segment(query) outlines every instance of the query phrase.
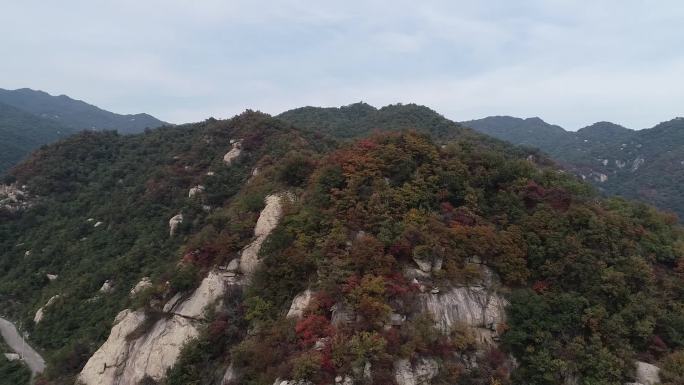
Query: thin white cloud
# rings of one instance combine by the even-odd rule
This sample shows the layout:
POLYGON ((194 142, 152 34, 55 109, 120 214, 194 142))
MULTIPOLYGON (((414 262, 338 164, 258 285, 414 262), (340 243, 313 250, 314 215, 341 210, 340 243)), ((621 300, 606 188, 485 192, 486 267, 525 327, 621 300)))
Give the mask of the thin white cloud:
POLYGON ((116 0, 102 1, 66 0, 54 2, 26 0, 4 4, 0 19, 0 88, 32 87, 71 95, 118 112, 149 112, 174 122, 201 120, 209 116, 228 117, 247 107, 273 113, 302 105, 340 105, 365 100, 378 105, 393 102, 415 102, 425 104, 454 119, 467 119, 496 114, 535 115, 571 129, 599 120, 612 120, 633 128, 646 127, 680 114, 683 92, 684 32, 681 28, 684 6, 680 1, 607 0, 591 2, 565 0, 413 1, 406 0, 326 2, 307 0, 258 1, 116 0))

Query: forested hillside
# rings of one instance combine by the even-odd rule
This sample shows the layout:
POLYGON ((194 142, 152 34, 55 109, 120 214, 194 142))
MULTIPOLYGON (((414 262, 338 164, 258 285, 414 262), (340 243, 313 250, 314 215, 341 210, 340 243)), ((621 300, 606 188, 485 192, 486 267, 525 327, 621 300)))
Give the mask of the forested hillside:
POLYGON ((83 130, 117 130, 121 133, 137 133, 142 131, 146 128, 156 128, 166 123, 146 114, 129 114, 125 115, 113 113, 81 101, 73 99, 65 95, 54 96, 41 91, 24 88, 23 89, 11 90, 0 89, 0 102, 32 114, 78 131, 83 130))
POLYGON ((587 184, 557 168, 536 152, 484 137, 420 106, 393 106, 377 110, 358 104, 351 115, 332 109, 298 109, 274 118, 251 110, 229 120, 155 129, 136 136, 87 132, 43 148, 9 174, 7 192, 22 188, 21 202, 6 200, 0 223, 0 303, 10 317, 28 325, 32 343, 43 349, 50 366, 38 380, 43 384, 202 384, 356 384, 609 385, 643 380, 643 368, 659 367, 662 384, 681 384, 684 355, 684 233, 674 216, 618 198, 603 199, 587 184))
POLYGON ((74 132, 73 130, 56 122, 33 115, 6 104, 0 103, 0 173, 8 169, 28 154, 33 150, 46 143, 53 142, 74 132))
POLYGON ((146 128, 154 128, 166 124, 147 114, 121 115, 100 109, 84 102, 72 99, 64 95, 58 96, 52 96, 44 92, 27 89, 11 90, 0 89, 0 176, 16 164, 42 145, 54 142, 71 134, 85 130, 115 130, 121 133, 136 133, 141 132, 146 128))
POLYGON ((523 119, 508 117, 490 117, 466 122, 462 124, 481 132, 515 144, 536 147, 547 153, 565 167, 593 184, 600 190, 609 195, 618 195, 632 199, 640 200, 677 213, 680 217, 684 217, 684 193, 679 182, 684 176, 684 119, 678 118, 659 124, 652 128, 635 131, 609 122, 599 122, 574 132, 544 122, 537 118, 523 119))

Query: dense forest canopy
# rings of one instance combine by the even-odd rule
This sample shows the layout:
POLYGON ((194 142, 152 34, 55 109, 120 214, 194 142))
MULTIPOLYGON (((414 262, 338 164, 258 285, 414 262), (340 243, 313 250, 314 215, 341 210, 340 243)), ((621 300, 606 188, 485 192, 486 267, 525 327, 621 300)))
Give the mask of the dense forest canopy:
POLYGON ((536 147, 547 153, 567 169, 591 183, 607 195, 617 195, 655 205, 662 209, 672 211, 684 218, 684 191, 679 182, 684 176, 684 154, 682 150, 684 143, 684 118, 676 118, 659 124, 651 128, 640 130, 632 130, 610 122, 599 122, 573 132, 545 122, 538 118, 521 119, 503 116, 497 116, 461 123, 480 132, 515 144, 536 147))

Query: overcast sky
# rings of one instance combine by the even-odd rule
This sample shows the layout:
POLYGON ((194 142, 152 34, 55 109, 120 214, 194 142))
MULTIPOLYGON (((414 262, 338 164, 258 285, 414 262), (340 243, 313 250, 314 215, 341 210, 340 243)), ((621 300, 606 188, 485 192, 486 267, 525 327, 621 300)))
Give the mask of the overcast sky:
POLYGON ((378 106, 399 102, 424 104, 457 121, 493 115, 536 116, 573 130, 597 121, 608 120, 633 128, 643 128, 684 114, 684 0, 571 0, 402 1, 347 0, 343 1, 173 0, 60 1, 0 0, 0 88, 30 87, 54 94, 65 94, 119 113, 147 112, 172 123, 204 120, 208 117, 226 118, 248 108, 275 114, 301 105, 336 106, 362 101, 378 106))

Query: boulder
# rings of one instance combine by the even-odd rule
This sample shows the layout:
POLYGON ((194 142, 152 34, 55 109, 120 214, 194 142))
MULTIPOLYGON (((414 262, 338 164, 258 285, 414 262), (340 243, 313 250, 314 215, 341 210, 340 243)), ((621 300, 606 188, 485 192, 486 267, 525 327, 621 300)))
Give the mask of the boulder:
POLYGON ((225 165, 229 166, 240 156, 241 152, 241 141, 239 141, 231 140, 232 146, 231 150, 227 152, 224 156, 223 161, 225 165))
POLYGON ((5 358, 9 361, 14 361, 21 360, 21 356, 19 354, 13 353, 4 353, 5 358))
POLYGON ((287 314, 287 318, 301 318, 303 315, 305 310, 309 305, 311 301, 312 297, 312 292, 309 288, 303 292, 297 295, 293 300, 287 314))
POLYGON ((171 218, 169 221, 169 233, 170 237, 174 236, 177 230, 179 225, 183 222, 183 215, 180 213, 171 218))
POLYGON ((49 281, 55 281, 59 276, 55 274, 46 274, 46 278, 47 277, 49 281))
POLYGON ((203 193, 204 193, 205 189, 206 188, 202 185, 198 185, 191 188, 188 193, 188 198, 192 198, 198 196, 203 193))
POLYGON ((114 290, 113 284, 110 280, 106 280, 103 284, 99 290, 100 292, 105 293, 109 293, 113 291, 113 288, 114 290))
POLYGON ((643 385, 654 385, 660 383, 660 378, 659 376, 660 368, 654 365, 644 362, 638 361, 635 363, 636 367, 636 378, 637 382, 643 385))

